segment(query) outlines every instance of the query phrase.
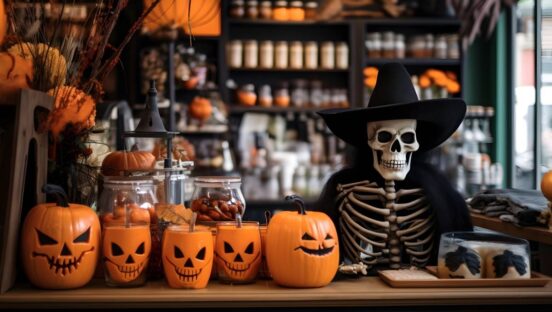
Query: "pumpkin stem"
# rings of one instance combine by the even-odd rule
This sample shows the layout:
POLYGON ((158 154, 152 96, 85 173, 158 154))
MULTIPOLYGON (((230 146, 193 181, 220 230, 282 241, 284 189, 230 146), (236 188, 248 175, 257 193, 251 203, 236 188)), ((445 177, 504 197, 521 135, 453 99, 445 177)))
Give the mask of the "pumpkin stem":
POLYGON ((69 207, 69 203, 67 195, 63 188, 57 185, 49 184, 45 184, 42 189, 42 192, 47 194, 49 195, 53 195, 55 196, 57 200, 56 202, 57 206, 64 207, 69 207))
POLYGON ((297 209, 299 214, 306 215, 306 210, 305 203, 302 197, 297 195, 289 195, 285 197, 286 202, 287 201, 292 201, 292 202, 297 209))

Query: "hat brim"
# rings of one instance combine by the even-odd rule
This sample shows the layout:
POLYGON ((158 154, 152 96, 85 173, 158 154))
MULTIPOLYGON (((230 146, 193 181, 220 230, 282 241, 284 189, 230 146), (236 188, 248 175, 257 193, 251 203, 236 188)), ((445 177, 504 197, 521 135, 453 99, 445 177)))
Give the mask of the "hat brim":
POLYGON ((367 145, 367 122, 385 120, 408 119, 417 119, 417 124, 416 135, 420 146, 419 151, 428 151, 440 145, 453 134, 461 123, 465 116, 466 110, 466 103, 461 99, 432 99, 406 103, 402 103, 355 109, 328 109, 317 112, 324 120, 331 131, 338 137, 348 143, 355 146, 361 147, 367 145))

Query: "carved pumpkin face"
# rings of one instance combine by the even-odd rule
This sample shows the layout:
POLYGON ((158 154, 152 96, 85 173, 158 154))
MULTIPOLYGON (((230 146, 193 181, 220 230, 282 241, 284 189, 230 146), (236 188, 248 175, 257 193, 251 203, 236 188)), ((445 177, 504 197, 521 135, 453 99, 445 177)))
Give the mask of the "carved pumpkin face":
MULTIPOLYGON (((23 267, 28 278, 36 287, 51 289, 67 289, 80 287, 88 283, 93 276, 99 254, 100 232, 100 224, 96 214, 90 207, 74 204, 68 204, 66 199, 60 197, 61 200, 56 203, 39 204, 31 209, 23 224, 21 245, 23 267)), ((63 192, 63 190, 45 188, 46 193, 63 192)))
POLYGON ((128 284, 141 283, 145 281, 145 273, 150 255, 151 247, 151 238, 149 225, 133 225, 126 227, 123 225, 112 224, 104 226, 103 237, 103 244, 102 248, 106 272, 107 276, 107 280, 116 285, 124 285, 128 284))
POLYGON ((207 230, 197 230, 190 233, 187 227, 169 227, 164 231, 162 252, 164 272, 168 285, 173 288, 191 288, 195 289, 204 288, 207 286, 211 273, 213 261, 213 239, 211 231, 207 230))
POLYGON ((223 282, 240 283, 245 283, 252 282, 255 278, 258 272, 261 261, 261 243, 259 229, 257 223, 250 223, 244 222, 241 227, 231 223, 224 223, 217 225, 217 235, 215 249, 215 260, 219 277, 223 282))
POLYGON ((319 287, 324 286, 331 282, 337 271, 339 262, 339 248, 337 234, 334 224, 326 214, 318 212, 306 212, 302 200, 297 197, 290 197, 298 206, 300 212, 288 211, 280 212, 273 217, 268 226, 266 241, 266 256, 270 272, 275 282, 281 285, 291 287, 319 287))

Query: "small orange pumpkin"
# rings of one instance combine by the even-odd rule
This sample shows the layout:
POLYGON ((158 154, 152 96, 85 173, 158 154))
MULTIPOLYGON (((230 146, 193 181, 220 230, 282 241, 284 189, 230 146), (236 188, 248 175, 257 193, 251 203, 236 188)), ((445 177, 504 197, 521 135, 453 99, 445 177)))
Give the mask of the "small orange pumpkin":
POLYGON ((17 90, 21 89, 30 88, 33 77, 33 69, 32 62, 21 57, 13 53, 3 52, 0 55, 0 97, 4 98, 13 96, 17 90))
POLYGON ((192 101, 189 106, 189 113, 192 118, 198 119, 204 121, 210 118, 212 114, 213 110, 212 104, 209 100, 209 99, 197 96, 192 100, 192 101))
POLYGON ((337 234, 334 224, 328 216, 321 212, 306 212, 303 200, 298 196, 287 196, 286 200, 291 200, 298 207, 298 212, 288 211, 277 213, 271 220, 268 226, 266 241, 266 256, 270 272, 274 281, 281 286, 304 288, 325 286, 331 282, 337 271, 339 263, 339 247, 337 234))
POLYGON ((199 289, 207 286, 212 271, 214 250, 213 235, 209 229, 199 230, 193 227, 171 226, 164 231, 163 238, 162 251, 163 265, 166 279, 169 286, 173 288, 184 288, 199 289))
POLYGON ((156 160, 152 153, 144 151, 138 151, 135 145, 130 152, 126 151, 115 151, 111 153, 103 160, 101 168, 101 174, 108 176, 116 176, 124 174, 124 171, 143 170, 147 170, 153 168, 155 165, 156 160))
POLYGON ((43 191, 48 194, 54 194, 57 198, 57 203, 50 203, 40 204, 32 208, 25 219, 22 229, 21 249, 23 268, 30 282, 37 287, 48 289, 68 289, 82 287, 90 281, 93 276, 99 255, 100 241, 100 225, 96 213, 89 207, 72 203, 68 203, 66 194, 61 187, 52 185, 45 185, 43 191))
POLYGON ((48 95, 55 96, 55 109, 50 113, 49 120, 49 128, 53 136, 57 139, 62 131, 70 124, 73 126, 76 133, 92 128, 95 124, 96 108, 96 104, 92 97, 75 87, 63 86, 57 89, 52 89, 48 91, 48 95))

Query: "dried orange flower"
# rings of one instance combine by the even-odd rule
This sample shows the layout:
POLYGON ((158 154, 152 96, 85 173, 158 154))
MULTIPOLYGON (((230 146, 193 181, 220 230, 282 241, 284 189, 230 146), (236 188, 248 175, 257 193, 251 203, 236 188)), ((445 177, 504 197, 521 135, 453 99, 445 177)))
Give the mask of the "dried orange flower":
POLYGON ((49 128, 55 139, 58 139, 60 133, 65 129, 67 125, 71 124, 77 132, 92 128, 95 124, 96 104, 92 97, 75 87, 63 86, 56 90, 53 89, 48 91, 48 95, 55 96, 55 106, 49 117, 49 128))

